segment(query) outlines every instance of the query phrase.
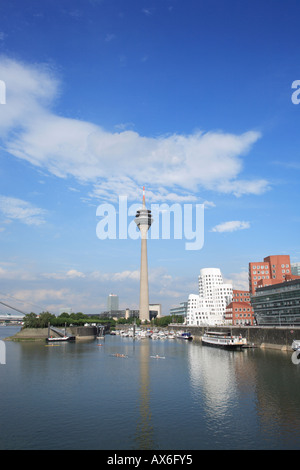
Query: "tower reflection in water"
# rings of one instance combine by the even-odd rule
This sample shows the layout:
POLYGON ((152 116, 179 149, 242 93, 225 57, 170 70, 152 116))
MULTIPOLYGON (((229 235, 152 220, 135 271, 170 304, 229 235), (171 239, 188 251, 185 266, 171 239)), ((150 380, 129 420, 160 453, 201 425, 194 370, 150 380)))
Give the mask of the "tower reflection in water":
POLYGON ((153 426, 151 420, 150 395, 150 380, 149 367, 150 349, 149 338, 138 342, 139 351, 140 369, 140 384, 139 388, 140 400, 139 399, 140 416, 137 425, 136 437, 137 449, 144 450, 150 450, 154 448, 154 444, 153 433, 154 435, 153 426))

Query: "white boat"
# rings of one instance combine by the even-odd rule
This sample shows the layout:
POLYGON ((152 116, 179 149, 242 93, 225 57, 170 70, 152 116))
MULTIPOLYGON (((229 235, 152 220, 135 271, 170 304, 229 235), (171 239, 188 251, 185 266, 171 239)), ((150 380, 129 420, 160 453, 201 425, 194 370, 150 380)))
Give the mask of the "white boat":
POLYGON ((293 340, 292 346, 291 346, 294 351, 299 350, 300 348, 300 340, 293 340))
POLYGON ((202 340, 202 344, 204 345, 222 348, 229 349, 241 349, 247 345, 247 339, 240 336, 234 336, 229 332, 218 332, 208 331, 203 334, 202 340))
POLYGON ((46 342, 60 342, 75 341, 75 336, 65 336, 63 337, 50 337, 46 338, 46 342))

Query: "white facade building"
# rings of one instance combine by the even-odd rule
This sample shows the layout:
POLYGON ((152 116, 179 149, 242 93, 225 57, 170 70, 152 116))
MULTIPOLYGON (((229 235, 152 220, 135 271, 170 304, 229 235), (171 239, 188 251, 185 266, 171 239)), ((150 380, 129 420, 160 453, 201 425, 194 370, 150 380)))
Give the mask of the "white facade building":
POLYGON ((209 326, 220 325, 224 323, 224 318, 226 306, 232 301, 233 289, 231 284, 224 284, 220 269, 216 268, 205 268, 200 270, 199 281, 199 295, 190 294, 188 299, 187 316, 187 325, 196 326, 208 325, 209 326))

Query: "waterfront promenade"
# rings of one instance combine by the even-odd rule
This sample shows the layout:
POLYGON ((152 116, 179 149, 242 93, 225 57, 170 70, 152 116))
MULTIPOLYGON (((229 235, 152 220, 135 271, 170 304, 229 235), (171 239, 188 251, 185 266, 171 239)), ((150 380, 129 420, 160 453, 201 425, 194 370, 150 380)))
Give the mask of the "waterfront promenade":
MULTIPOLYGON (((238 326, 227 326, 209 327, 191 326, 187 327, 181 324, 172 324, 167 327, 168 330, 183 330, 191 333, 195 342, 200 341, 204 333, 208 328, 211 331, 232 331, 233 335, 242 336, 246 338, 249 345, 256 347, 268 349, 275 349, 285 351, 292 351, 291 345, 294 340, 300 339, 300 327, 284 327, 238 326)), ((11 338, 5 338, 16 341, 34 341, 45 340, 48 335, 48 328, 29 329, 23 329, 11 338)), ((67 328, 67 333, 76 336, 76 340, 87 340, 96 338, 97 328, 92 326, 87 327, 73 327, 67 328)), ((127 327, 129 328, 133 325, 120 325, 120 328, 124 329, 127 327)), ((149 325, 144 327, 149 329, 149 325)))

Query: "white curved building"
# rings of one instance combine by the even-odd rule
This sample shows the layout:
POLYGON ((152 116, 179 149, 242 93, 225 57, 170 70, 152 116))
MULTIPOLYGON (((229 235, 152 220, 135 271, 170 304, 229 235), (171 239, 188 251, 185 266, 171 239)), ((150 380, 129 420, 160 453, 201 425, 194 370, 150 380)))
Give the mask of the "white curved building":
POLYGON ((199 281, 199 295, 190 294, 188 299, 187 316, 187 325, 192 326, 198 326, 207 325, 211 326, 223 324, 226 306, 232 301, 233 289, 231 284, 224 284, 220 269, 216 268, 205 268, 200 270, 199 281))

